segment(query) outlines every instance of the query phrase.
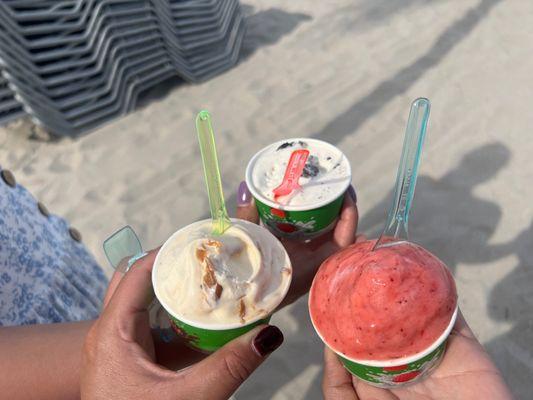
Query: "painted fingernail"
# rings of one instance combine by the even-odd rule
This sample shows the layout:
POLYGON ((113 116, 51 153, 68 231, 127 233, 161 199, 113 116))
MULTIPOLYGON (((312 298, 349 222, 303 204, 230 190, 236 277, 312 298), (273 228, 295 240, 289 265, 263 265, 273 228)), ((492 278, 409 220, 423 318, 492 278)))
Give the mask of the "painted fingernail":
POLYGON ((132 267, 134 263, 146 256, 149 253, 145 252, 142 252, 132 257, 128 260, 128 264, 126 272, 132 267))
POLYGON ((284 337, 280 329, 274 326, 268 326, 261 330, 258 334, 253 341, 253 345, 254 349, 259 355, 263 357, 269 354, 275 350, 283 343, 284 337))
POLYGON ((245 181, 242 181, 239 186, 238 191, 237 198, 237 202, 238 206, 246 206, 250 204, 252 200, 252 196, 245 181))
POLYGON ((353 186, 354 185, 350 185, 347 192, 349 192, 348 193, 354 202, 355 203, 357 203, 357 198, 355 190, 353 186))

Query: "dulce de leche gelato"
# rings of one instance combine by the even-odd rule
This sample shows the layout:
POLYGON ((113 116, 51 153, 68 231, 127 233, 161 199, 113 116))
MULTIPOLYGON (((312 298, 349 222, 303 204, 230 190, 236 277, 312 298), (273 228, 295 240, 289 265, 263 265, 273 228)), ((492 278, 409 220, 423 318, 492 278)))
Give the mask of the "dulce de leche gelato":
POLYGON ((457 297, 455 283, 447 267, 436 257, 420 246, 412 243, 405 242, 371 251, 376 241, 367 241, 350 246, 332 256, 323 263, 313 282, 309 303, 312 321, 319 334, 330 347, 349 358, 360 360, 389 360, 413 355, 430 347, 448 327, 457 304, 457 297))
POLYGON ((233 225, 221 236, 212 236, 212 220, 205 220, 192 224, 177 232, 164 244, 157 257, 155 266, 154 281, 156 294, 161 303, 178 318, 191 324, 212 325, 212 326, 245 324, 270 315, 283 299, 290 285, 292 272, 289 257, 280 242, 266 229, 243 220, 232 219, 233 225))

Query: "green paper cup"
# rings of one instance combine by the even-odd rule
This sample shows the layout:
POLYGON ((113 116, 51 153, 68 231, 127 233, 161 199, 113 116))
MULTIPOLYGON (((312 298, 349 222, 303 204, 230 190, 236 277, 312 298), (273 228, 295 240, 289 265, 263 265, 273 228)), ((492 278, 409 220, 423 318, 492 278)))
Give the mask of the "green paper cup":
POLYGON ((338 351, 324 339, 311 318, 314 328, 318 335, 329 348, 336 353, 346 369, 353 375, 373 386, 388 389, 400 387, 414 383, 422 379, 429 374, 438 366, 444 355, 447 341, 450 333, 456 321, 458 310, 458 305, 455 309, 449 324, 446 329, 436 341, 426 349, 414 355, 397 359, 373 361, 374 360, 358 360, 347 357, 338 351))
MULTIPOLYGON (((152 274, 152 283, 156 297, 167 314, 168 314, 172 329, 184 340, 185 344, 194 349, 202 352, 209 353, 215 351, 232 340, 246 333, 259 325, 268 323, 274 311, 284 298, 290 286, 291 277, 280 295, 279 301, 274 306, 271 312, 268 315, 262 314, 243 323, 217 324, 194 321, 175 312, 160 294, 160 289, 157 282, 158 270, 160 262, 160 256, 173 240, 191 227, 212 220, 204 220, 189 225, 177 231, 164 243, 155 259, 152 274)), ((280 250, 285 254, 288 267, 290 268, 290 260, 284 248, 275 237, 265 230, 272 240, 276 241, 279 245, 280 250)), ((242 224, 246 225, 250 225, 258 229, 264 230, 265 229, 247 221, 232 219, 234 223, 237 221, 242 224)))
POLYGON ((182 338, 187 346, 205 353, 210 353, 215 351, 229 342, 246 333, 255 327, 262 324, 268 324, 271 317, 262 318, 254 322, 234 328, 224 330, 225 326, 220 326, 219 329, 210 329, 196 325, 188 324, 175 317, 174 314, 165 309, 169 315, 171 327, 176 334, 182 338))
MULTIPOLYGON (((245 177, 247 185, 254 198, 261 221, 273 234, 279 237, 287 237, 305 240, 321 235, 333 228, 339 216, 345 193, 351 182, 351 168, 348 159, 337 147, 321 140, 304 138, 293 138, 276 142, 264 148, 254 155, 247 166, 245 177), (314 148, 332 155, 328 158, 335 161, 342 169, 342 176, 335 176, 328 180, 326 176, 317 181, 311 180, 307 186, 303 184, 301 190, 304 192, 312 186, 315 191, 319 186, 323 192, 314 195, 313 199, 302 204, 281 204, 268 197, 265 193, 266 189, 261 189, 259 182, 262 176, 258 171, 270 162, 277 149, 293 148, 286 145, 287 143, 307 143, 312 156, 314 148)), ((277 172, 286 167, 290 152, 286 151, 284 156, 271 161, 282 163, 277 172)), ((276 186, 281 183, 281 178, 276 182, 276 186)), ((303 147, 294 147, 295 150, 303 147)), ((267 190, 271 192, 273 188, 267 190)))

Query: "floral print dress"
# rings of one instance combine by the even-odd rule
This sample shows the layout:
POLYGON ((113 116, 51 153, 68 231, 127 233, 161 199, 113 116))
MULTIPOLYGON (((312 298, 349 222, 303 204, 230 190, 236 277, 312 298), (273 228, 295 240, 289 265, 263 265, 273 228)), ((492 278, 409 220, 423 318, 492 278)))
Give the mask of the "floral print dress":
POLYGON ((74 229, 69 227, 65 220, 50 214, 44 206, 36 201, 28 191, 16 183, 15 179, 9 171, 0 169, 0 326, 9 326, 30 324, 78 321, 96 318, 100 311, 107 284, 107 280, 102 270, 81 242, 81 235, 74 229))

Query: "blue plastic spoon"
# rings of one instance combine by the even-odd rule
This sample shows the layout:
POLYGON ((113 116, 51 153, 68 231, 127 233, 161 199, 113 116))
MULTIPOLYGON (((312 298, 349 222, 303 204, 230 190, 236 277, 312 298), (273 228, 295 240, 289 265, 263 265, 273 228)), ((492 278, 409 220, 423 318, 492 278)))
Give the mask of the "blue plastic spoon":
POLYGON ((412 103, 408 120, 401 158, 398 170, 393 200, 388 213, 388 217, 383 231, 376 243, 373 250, 383 247, 393 245, 401 242, 408 241, 408 222, 409 212, 412 206, 422 149, 426 133, 430 110, 430 103, 428 99, 424 98, 418 98, 412 103))

